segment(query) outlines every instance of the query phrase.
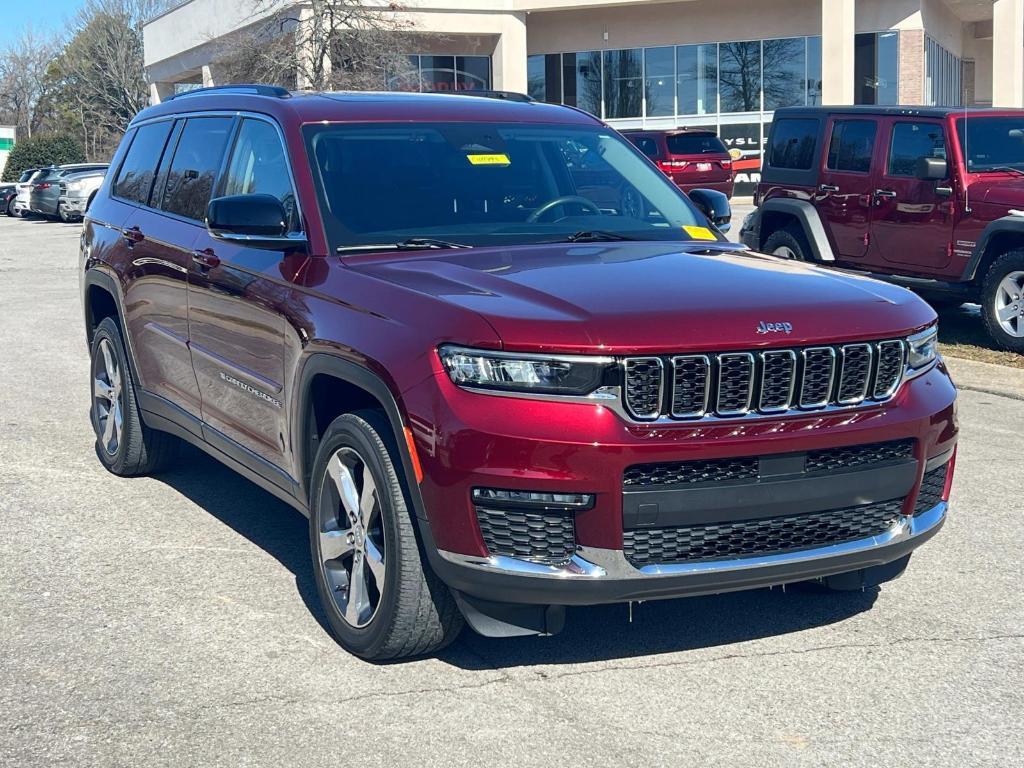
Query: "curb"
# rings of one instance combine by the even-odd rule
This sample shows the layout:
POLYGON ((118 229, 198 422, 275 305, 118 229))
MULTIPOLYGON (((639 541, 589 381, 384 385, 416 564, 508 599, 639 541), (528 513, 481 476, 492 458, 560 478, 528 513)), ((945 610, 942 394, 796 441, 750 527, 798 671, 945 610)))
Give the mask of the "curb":
POLYGON ((957 389, 979 392, 1024 401, 1024 369, 1017 369, 995 364, 947 356, 943 356, 957 389))

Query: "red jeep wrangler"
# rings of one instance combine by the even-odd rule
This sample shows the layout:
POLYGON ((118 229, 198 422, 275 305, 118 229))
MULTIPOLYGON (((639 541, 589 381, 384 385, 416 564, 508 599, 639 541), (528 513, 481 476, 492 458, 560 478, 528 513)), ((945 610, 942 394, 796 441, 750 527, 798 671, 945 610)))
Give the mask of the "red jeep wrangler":
POLYGON ((784 108, 776 111, 755 203, 759 208, 745 220, 740 239, 752 248, 784 256, 861 271, 913 289, 934 303, 980 302, 987 331, 1001 347, 1024 353, 1024 216, 1015 209, 1024 209, 1024 111, 911 107, 784 108))
POLYGON ((945 521, 957 436, 954 388, 936 349, 935 312, 903 288, 753 253, 715 230, 729 207, 722 194, 698 190, 687 197, 618 133, 581 111, 505 95, 291 93, 264 85, 192 91, 144 111, 133 121, 84 223, 80 268, 91 368, 92 417, 99 459, 117 476, 139 475, 166 467, 179 440, 191 443, 308 515, 312 567, 329 626, 343 646, 366 658, 389 658, 429 652, 452 640, 465 620, 484 635, 551 634, 562 626, 566 607, 714 593, 804 581, 855 591, 893 579, 945 521))

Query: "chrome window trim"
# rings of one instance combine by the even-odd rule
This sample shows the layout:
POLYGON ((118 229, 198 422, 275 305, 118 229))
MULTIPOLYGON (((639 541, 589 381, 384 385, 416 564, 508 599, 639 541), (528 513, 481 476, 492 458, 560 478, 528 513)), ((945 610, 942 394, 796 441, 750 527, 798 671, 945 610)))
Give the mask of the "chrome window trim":
POLYGON ((509 557, 468 555, 442 550, 437 551, 443 559, 457 565, 502 575, 576 580, 591 579, 627 580, 731 573, 804 563, 874 551, 882 551, 889 546, 903 543, 930 533, 944 523, 948 510, 948 502, 941 503, 915 517, 901 515, 887 531, 876 536, 805 550, 746 558, 688 563, 652 564, 637 568, 626 559, 623 550, 578 546, 576 553, 565 566, 551 566, 509 557))
POLYGON ((798 405, 799 409, 815 410, 828 407, 836 383, 837 361, 837 356, 834 348, 827 346, 819 346, 802 349, 802 356, 803 368, 801 378, 801 390, 798 405), (824 351, 829 354, 831 365, 829 375, 829 384, 824 401, 809 403, 804 401, 804 383, 806 379, 807 361, 807 353, 824 351))
POLYGON ((717 355, 718 383, 715 400, 715 413, 719 416, 736 416, 748 414, 751 410, 756 369, 754 354, 747 352, 723 353, 717 355), (750 376, 745 407, 741 409, 734 409, 722 410, 719 406, 722 388, 721 377, 721 370, 724 359, 746 358, 750 366, 750 376))
POLYGON ((797 357, 795 352, 791 349, 769 350, 760 353, 761 367, 761 385, 758 406, 758 411, 765 414, 786 412, 792 409, 796 379, 797 357), (792 364, 787 398, 784 405, 768 408, 764 407, 764 375, 768 358, 779 356, 788 357, 792 364))
POLYGON ((874 384, 872 395, 872 399, 877 400, 885 400, 891 398, 900 387, 904 378, 902 373, 894 379, 893 384, 887 389, 881 392, 878 389, 878 372, 877 367, 880 363, 882 359, 883 349, 895 344, 900 349, 900 357, 899 370, 904 373, 907 367, 908 353, 907 344, 903 340, 893 339, 891 340, 885 340, 877 343, 877 362, 875 367, 874 384))
POLYGON ((861 403, 867 398, 867 394, 871 384, 874 355, 873 344, 869 343, 856 343, 850 344, 842 345, 840 349, 840 372, 838 380, 837 393, 837 402, 841 405, 855 405, 861 403), (843 399, 838 397, 841 393, 845 374, 847 350, 855 348, 863 348, 867 349, 868 357, 868 373, 864 381, 864 385, 860 395, 856 397, 843 399))
POLYGON ((703 417, 708 413, 711 381, 711 358, 704 354, 696 354, 692 355, 679 355, 671 358, 672 376, 672 384, 670 404, 670 414, 675 419, 694 419, 703 417), (676 384, 675 373, 680 361, 687 361, 690 360, 702 360, 705 366, 705 381, 702 408, 696 411, 686 412, 677 412, 674 407, 675 403, 675 388, 676 384))
POLYGON ((642 357, 630 356, 623 359, 621 364, 622 372, 623 401, 626 409, 633 419, 644 423, 656 421, 660 418, 664 405, 665 383, 665 368, 663 360, 659 357, 653 356, 642 357), (658 392, 658 399, 656 410, 646 415, 641 415, 636 412, 629 403, 628 386, 628 363, 649 362, 655 362, 660 373, 658 392))

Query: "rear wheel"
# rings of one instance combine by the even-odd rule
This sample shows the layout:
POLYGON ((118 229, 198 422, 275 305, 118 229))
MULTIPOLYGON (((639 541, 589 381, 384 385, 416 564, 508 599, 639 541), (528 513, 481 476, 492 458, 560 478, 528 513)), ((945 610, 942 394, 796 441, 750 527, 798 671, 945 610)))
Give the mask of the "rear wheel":
POLYGON ((1024 353, 1024 250, 1014 250, 999 256, 988 269, 983 280, 981 293, 982 313, 987 332, 998 345, 1011 351, 1024 353))
POLYGON ((13 199, 9 200, 6 206, 6 214, 10 217, 16 217, 17 215, 15 208, 16 198, 11 198, 13 199))
POLYGON ((390 451, 383 438, 390 430, 385 419, 374 410, 341 415, 329 426, 320 443, 313 474, 310 523, 310 539, 317 588, 331 628, 338 642, 348 651, 365 659, 382 660, 425 654, 446 646, 459 634, 463 619, 448 588, 433 574, 420 551, 408 506, 390 451))
POLYGON ((177 439, 171 435, 148 428, 142 421, 119 327, 112 318, 104 318, 94 333, 91 351, 91 379, 92 397, 91 418, 96 436, 96 451, 103 465, 112 473, 121 476, 134 476, 150 474, 165 468, 174 458, 178 444, 177 439))
POLYGON ((762 248, 763 252, 782 258, 801 261, 808 261, 811 251, 804 235, 798 226, 791 225, 785 228, 777 230, 766 239, 762 248))

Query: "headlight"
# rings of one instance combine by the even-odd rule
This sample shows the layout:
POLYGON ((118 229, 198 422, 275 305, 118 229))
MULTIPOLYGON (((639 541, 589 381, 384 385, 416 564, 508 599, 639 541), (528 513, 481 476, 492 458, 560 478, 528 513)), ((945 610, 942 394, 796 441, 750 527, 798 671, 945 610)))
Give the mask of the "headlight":
POLYGON ((444 345, 439 351, 441 360, 452 382, 462 387, 492 389, 528 393, 584 396, 593 393, 606 383, 613 383, 610 377, 614 376, 614 359, 598 357, 552 356, 494 352, 444 345))
POLYGON ((81 190, 85 188, 85 182, 78 181, 74 181, 67 184, 67 190, 76 192, 81 190))
POLYGON ((938 357, 937 342, 937 324, 933 324, 923 331, 908 337, 908 367, 910 376, 920 371, 931 364, 938 357))

